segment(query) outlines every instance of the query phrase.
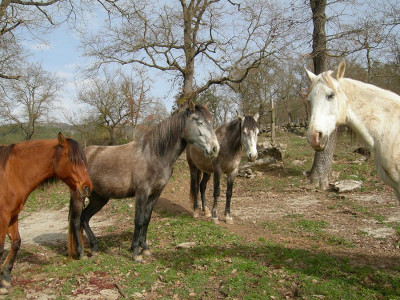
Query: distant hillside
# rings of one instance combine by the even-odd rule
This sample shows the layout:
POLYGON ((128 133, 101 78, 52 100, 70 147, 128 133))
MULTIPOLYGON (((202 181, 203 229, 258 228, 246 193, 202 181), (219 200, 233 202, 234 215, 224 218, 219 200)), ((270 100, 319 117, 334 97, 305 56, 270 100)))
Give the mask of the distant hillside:
MULTIPOLYGON (((59 122, 60 123, 54 123, 40 124, 36 126, 35 132, 32 139, 51 139, 57 137, 58 132, 62 132, 66 137, 70 137, 78 139, 77 134, 72 125, 67 124, 59 122)), ((24 136, 21 130, 15 125, 0 125, 0 145, 15 143, 20 142, 24 140, 24 136)))

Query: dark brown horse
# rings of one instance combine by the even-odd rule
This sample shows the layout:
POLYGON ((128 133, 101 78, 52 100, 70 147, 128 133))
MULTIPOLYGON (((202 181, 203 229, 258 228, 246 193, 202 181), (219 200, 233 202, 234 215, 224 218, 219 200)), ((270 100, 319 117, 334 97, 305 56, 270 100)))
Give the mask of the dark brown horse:
POLYGON ((77 142, 71 139, 67 139, 59 132, 58 139, 30 141, 0 147, 0 258, 4 251, 5 236, 9 236, 11 243, 10 251, 1 268, 0 283, 0 294, 7 294, 7 289, 10 285, 11 273, 21 241, 18 228, 18 216, 24 205, 27 198, 31 192, 45 180, 52 177, 56 177, 64 181, 72 191, 79 195, 78 200, 89 195, 92 185, 86 167, 86 159, 82 149, 77 142))
POLYGON ((242 146, 245 150, 248 161, 254 161, 257 157, 257 139, 259 130, 257 125, 258 115, 257 113, 254 117, 248 116, 244 117, 238 116, 238 118, 216 129, 216 133, 220 146, 220 150, 217 158, 211 159, 205 156, 195 148, 188 146, 186 150, 187 159, 190 170, 190 195, 193 202, 193 217, 197 218, 199 214, 198 211, 198 195, 200 187, 202 206, 202 210, 207 217, 211 216, 214 223, 218 223, 217 210, 217 202, 220 195, 220 178, 222 174, 227 174, 227 183, 226 200, 225 215, 227 223, 232 224, 233 220, 230 214, 230 205, 234 181, 237 174, 242 155, 242 146), (214 201, 211 215, 206 205, 205 194, 207 183, 212 173, 214 173, 214 201))
MULTIPOLYGON (((184 112, 176 113, 144 135, 140 140, 119 146, 90 146, 85 149, 89 167, 88 168, 93 185, 93 189, 88 206, 82 211, 82 205, 72 207, 70 222, 70 228, 75 231, 77 236, 81 225, 89 239, 93 254, 98 253, 98 242, 89 225, 90 218, 101 210, 104 205, 112 198, 136 197, 135 206, 135 225, 133 239, 131 247, 135 261, 139 262, 143 260, 142 254, 151 255, 146 239, 148 227, 154 205, 171 177, 173 165, 187 145, 192 145, 206 155, 212 158, 217 156, 219 149, 218 142, 212 127, 212 118, 210 112, 203 106, 195 106, 193 102, 189 100, 189 106, 184 112)), ((75 239, 76 245, 69 250, 69 255, 80 258, 83 253, 81 240, 75 239)), ((72 203, 79 204, 79 200, 74 202, 75 192, 71 195, 72 203)))

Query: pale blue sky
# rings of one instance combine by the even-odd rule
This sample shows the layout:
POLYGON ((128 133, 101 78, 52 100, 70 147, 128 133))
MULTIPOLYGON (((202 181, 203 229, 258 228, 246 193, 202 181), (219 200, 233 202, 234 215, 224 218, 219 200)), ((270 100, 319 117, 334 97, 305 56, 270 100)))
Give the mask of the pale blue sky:
MULTIPOLYGON (((64 89, 61 106, 68 111, 78 113, 83 107, 77 107, 74 101, 76 97, 76 92, 81 84, 83 83, 82 79, 79 75, 79 66, 83 66, 89 62, 87 58, 81 55, 79 47, 79 38, 71 31, 67 30, 66 25, 56 29, 50 34, 45 37, 47 43, 32 42, 28 41, 23 44, 32 52, 31 61, 42 63, 44 69, 54 73, 61 78, 65 80, 64 89)), ((173 98, 176 92, 171 90, 171 85, 163 75, 158 72, 153 72, 153 83, 150 92, 151 96, 160 99, 165 105, 169 112, 173 104, 173 98)), ((101 25, 101 21, 98 17, 91 24, 92 29, 96 29, 101 25)), ((59 114, 60 121, 65 121, 61 114, 59 114)))

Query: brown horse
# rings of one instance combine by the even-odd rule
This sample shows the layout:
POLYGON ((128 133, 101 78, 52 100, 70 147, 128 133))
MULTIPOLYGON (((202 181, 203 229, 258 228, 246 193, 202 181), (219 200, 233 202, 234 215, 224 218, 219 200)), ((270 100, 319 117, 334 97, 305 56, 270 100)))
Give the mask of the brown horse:
POLYGON ((79 200, 83 197, 89 196, 92 185, 86 168, 87 164, 84 152, 77 142, 71 139, 67 139, 59 132, 58 139, 30 141, 0 147, 0 258, 4 251, 5 236, 8 235, 10 239, 11 245, 10 251, 1 268, 0 281, 0 294, 7 294, 7 289, 10 285, 11 273, 21 241, 18 228, 18 216, 24 205, 27 198, 31 192, 45 180, 52 177, 56 177, 64 181, 69 187, 73 191, 80 195, 79 200))
MULTIPOLYGON (((188 144, 192 145, 211 158, 217 156, 219 149, 218 141, 212 127, 212 117, 206 107, 196 105, 189 100, 189 107, 184 111, 173 115, 145 134, 141 139, 119 146, 90 146, 85 149, 89 167, 88 168, 93 185, 93 189, 88 206, 82 211, 82 202, 74 201, 75 193, 71 195, 71 201, 77 205, 71 208, 70 228, 76 232, 83 227, 89 239, 93 255, 98 253, 98 242, 89 225, 90 218, 102 209, 105 204, 112 198, 136 197, 135 204, 135 225, 133 239, 131 247, 135 261, 140 262, 144 259, 141 254, 151 255, 146 239, 148 227, 154 205, 171 177, 173 165, 188 144)), ((68 250, 70 255, 80 258, 83 253, 81 240, 75 239, 76 246, 68 250)))
POLYGON ((193 202, 193 217, 197 218, 199 214, 198 211, 198 199, 199 187, 201 192, 202 210, 207 217, 211 216, 214 223, 218 223, 217 210, 217 202, 220 195, 220 178, 222 174, 227 174, 227 185, 225 215, 227 224, 232 224, 233 220, 230 214, 230 205, 234 180, 237 174, 242 155, 242 146, 244 147, 248 161, 254 161, 257 157, 257 139, 259 130, 257 125, 258 115, 257 113, 254 117, 248 116, 244 117, 240 116, 236 119, 216 129, 216 133, 220 146, 220 150, 217 158, 211 160, 193 147, 189 146, 186 149, 187 160, 190 168, 190 195, 193 202), (214 201, 211 215, 206 205, 205 194, 207 183, 210 178, 210 173, 214 173, 214 201))

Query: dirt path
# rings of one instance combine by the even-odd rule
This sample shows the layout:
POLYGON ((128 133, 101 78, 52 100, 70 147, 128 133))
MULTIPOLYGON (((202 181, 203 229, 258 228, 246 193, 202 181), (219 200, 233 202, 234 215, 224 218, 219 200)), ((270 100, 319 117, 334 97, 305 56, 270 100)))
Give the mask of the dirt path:
MULTIPOLYGON (((48 210, 30 213, 28 212, 22 211, 20 215, 19 229, 23 245, 24 244, 51 245, 65 244, 67 239, 68 223, 68 206, 66 206, 60 210, 48 210)), ((91 226, 94 230, 98 230, 100 231, 110 225, 114 224, 115 220, 114 218, 110 218, 103 214, 98 214, 93 217, 91 226)))

